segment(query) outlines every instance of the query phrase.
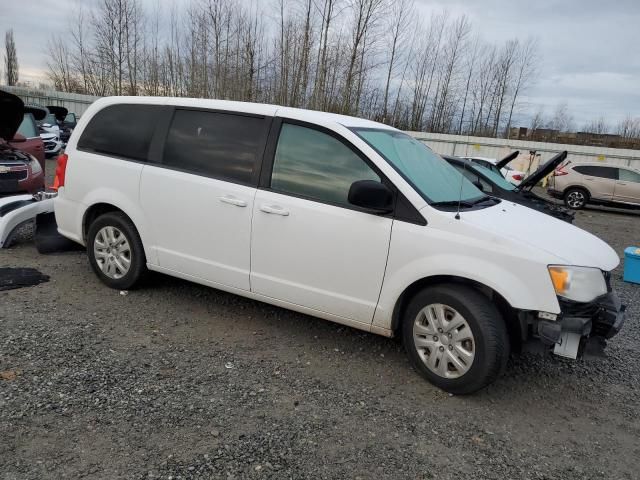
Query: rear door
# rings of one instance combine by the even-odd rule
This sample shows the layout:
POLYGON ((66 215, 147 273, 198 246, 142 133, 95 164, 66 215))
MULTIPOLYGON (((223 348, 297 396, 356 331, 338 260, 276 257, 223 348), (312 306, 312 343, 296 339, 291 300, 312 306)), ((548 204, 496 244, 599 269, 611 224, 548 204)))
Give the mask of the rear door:
POLYGON ((143 170, 140 187, 140 198, 142 207, 153 231, 154 245, 160 267, 201 280, 249 291, 251 218, 259 173, 258 166, 264 149, 271 117, 207 110, 176 108, 167 130, 163 151, 158 164, 147 164, 143 170))
POLYGON ((640 204, 640 174, 632 170, 628 170, 623 168, 618 168, 618 180, 616 181, 614 195, 614 201, 627 203, 640 204))
POLYGON ((254 207, 251 249, 251 286, 253 292, 273 298, 359 322, 370 323, 379 297, 385 269, 393 219, 389 216, 381 216, 368 213, 350 204, 347 199, 349 189, 352 183, 359 180, 381 181, 381 176, 359 151, 335 133, 312 125, 291 121, 283 121, 278 138, 273 135, 272 151, 263 168, 262 186, 257 193, 254 207))
POLYGON ((618 177, 618 172, 616 167, 584 165, 579 166, 575 166, 574 170, 581 174, 581 182, 588 190, 592 198, 605 201, 611 201, 613 198, 616 181, 618 177))

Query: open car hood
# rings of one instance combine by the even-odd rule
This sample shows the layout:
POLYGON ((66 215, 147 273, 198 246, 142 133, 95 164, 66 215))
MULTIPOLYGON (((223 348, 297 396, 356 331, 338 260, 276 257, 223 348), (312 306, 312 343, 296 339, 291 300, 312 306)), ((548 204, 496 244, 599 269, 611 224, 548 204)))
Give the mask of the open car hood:
POLYGON ((50 113, 54 114, 54 115, 58 121, 64 121, 64 120, 68 113, 68 111, 66 108, 58 106, 47 106, 47 110, 48 109, 50 113))
POLYGON ((49 112, 47 108, 35 105, 24 105, 24 113, 31 113, 36 121, 40 121, 44 119, 49 112))
POLYGON ((517 189, 521 190, 533 187, 546 176, 552 172, 555 168, 567 158, 568 151, 563 151, 541 165, 529 176, 522 180, 517 189))
POLYGON ((7 92, 0 90, 0 137, 8 142, 12 140, 20 125, 23 119, 24 113, 23 109, 24 105, 20 98, 7 92))
POLYGON ((517 151, 512 152, 497 162, 496 166, 499 170, 503 168, 509 163, 513 160, 518 157, 519 153, 520 153, 519 150, 515 150, 517 151))

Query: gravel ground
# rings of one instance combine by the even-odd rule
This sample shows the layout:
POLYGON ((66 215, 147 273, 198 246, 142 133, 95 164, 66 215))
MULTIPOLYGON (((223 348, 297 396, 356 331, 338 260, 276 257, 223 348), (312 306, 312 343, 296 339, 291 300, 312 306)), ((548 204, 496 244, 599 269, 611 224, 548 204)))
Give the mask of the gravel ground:
MULTIPOLYGON (((0 479, 79 478, 336 478, 637 479, 640 466, 640 357, 637 346, 640 335, 640 286, 622 283, 620 268, 613 274, 614 285, 630 309, 625 329, 609 343, 608 358, 574 362, 530 354, 511 359, 506 374, 486 390, 469 397, 450 396, 422 380, 411 369, 398 342, 161 275, 154 276, 145 288, 123 295, 102 285, 91 271, 84 252, 39 256, 27 232, 13 249, 0 251, 0 266, 37 268, 52 279, 36 287, 0 292, 0 479)), ((577 224, 605 238, 618 251, 640 240, 640 215, 587 210, 578 214, 577 224)))

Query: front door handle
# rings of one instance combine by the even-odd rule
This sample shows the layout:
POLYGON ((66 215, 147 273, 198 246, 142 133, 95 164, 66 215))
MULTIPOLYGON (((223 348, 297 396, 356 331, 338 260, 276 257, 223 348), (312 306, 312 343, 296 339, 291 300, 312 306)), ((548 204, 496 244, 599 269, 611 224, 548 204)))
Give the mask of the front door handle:
POLYGON ((233 205, 240 207, 245 207, 247 206, 247 202, 230 195, 226 196, 218 197, 221 202, 233 205))
POLYGON ((617 185, 621 186, 625 186, 628 184, 619 182, 618 181, 617 185))
POLYGON ((264 205, 264 204, 260 206, 260 210, 265 213, 270 214, 274 214, 283 216, 287 216, 289 215, 289 211, 279 206, 273 205, 264 205))

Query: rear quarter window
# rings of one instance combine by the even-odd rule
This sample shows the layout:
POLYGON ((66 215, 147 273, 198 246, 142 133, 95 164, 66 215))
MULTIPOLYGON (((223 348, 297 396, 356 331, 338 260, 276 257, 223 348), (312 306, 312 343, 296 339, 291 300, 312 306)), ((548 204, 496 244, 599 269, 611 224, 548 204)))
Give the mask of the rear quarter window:
POLYGON ((576 166, 572 169, 579 173, 584 175, 610 179, 617 179, 618 176, 617 171, 618 169, 613 167, 595 166, 584 165, 580 166, 576 166))
POLYGON ((110 155, 130 159, 143 161, 147 160, 148 153, 155 127, 160 115, 162 107, 157 105, 123 104, 108 106, 98 112, 89 122, 85 128, 78 142, 77 148, 80 150, 110 155))

